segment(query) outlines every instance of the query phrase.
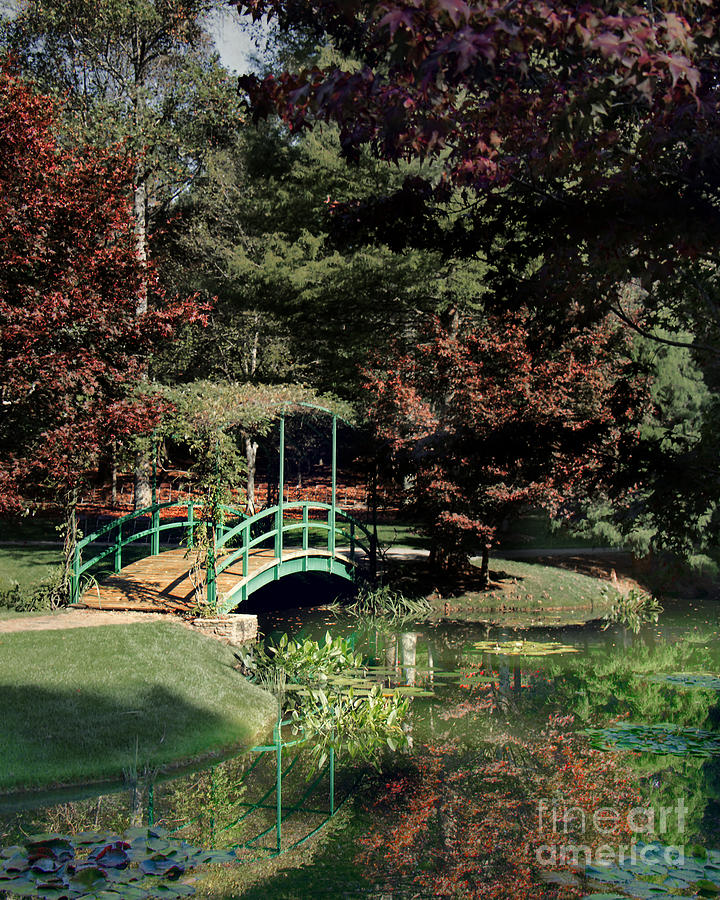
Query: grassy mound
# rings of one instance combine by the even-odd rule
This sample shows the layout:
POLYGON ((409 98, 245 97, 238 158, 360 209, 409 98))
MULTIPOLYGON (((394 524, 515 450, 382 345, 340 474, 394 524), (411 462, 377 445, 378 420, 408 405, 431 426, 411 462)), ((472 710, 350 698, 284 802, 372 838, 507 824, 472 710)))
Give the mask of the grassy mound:
POLYGON ((13 633, 0 638, 0 791, 120 779, 124 772, 143 772, 216 752, 249 746, 268 730, 277 712, 272 696, 247 682, 233 667, 233 650, 213 639, 195 634, 180 625, 154 623, 13 633))
POLYGON ((433 608, 433 618, 470 621, 485 621, 503 624, 523 625, 566 624, 585 621, 602 616, 608 609, 615 591, 608 581, 592 577, 562 568, 535 563, 497 558, 491 561, 491 586, 485 590, 480 590, 472 576, 462 578, 453 589, 439 588, 431 597, 433 608))

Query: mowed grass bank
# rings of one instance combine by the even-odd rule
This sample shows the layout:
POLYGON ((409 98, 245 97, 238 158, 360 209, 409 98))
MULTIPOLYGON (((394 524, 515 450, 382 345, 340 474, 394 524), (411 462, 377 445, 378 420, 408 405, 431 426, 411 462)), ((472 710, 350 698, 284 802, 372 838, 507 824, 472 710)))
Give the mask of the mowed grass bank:
POLYGON ((248 747, 269 730, 276 714, 276 701, 271 695, 249 683, 234 669, 233 650, 219 642, 166 622, 0 634, 0 792, 119 779, 127 772, 154 769, 237 748, 248 747))
MULTIPOLYGON (((477 577, 470 573, 459 577, 451 583, 438 583, 429 598, 433 605, 432 618, 466 621, 489 621, 512 625, 560 624, 599 618, 608 610, 617 592, 609 581, 537 562, 523 562, 495 557, 490 564, 491 583, 487 589, 480 589, 477 577)), ((418 593, 413 587, 423 583, 415 578, 410 578, 405 589, 407 594, 418 593)))

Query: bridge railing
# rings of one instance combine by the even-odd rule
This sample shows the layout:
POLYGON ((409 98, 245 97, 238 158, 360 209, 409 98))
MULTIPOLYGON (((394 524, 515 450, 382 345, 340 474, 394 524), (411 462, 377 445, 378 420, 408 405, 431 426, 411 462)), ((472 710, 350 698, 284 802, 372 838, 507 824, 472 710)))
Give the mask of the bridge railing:
POLYGON ((217 601, 216 577, 240 560, 242 561, 242 579, 231 593, 235 593, 250 576, 250 552, 272 541, 273 561, 280 562, 285 551, 298 550, 304 552, 321 549, 332 557, 338 553, 338 537, 347 539, 350 559, 354 564, 357 550, 364 552, 374 573, 377 559, 377 540, 368 528, 346 512, 331 504, 311 501, 294 501, 266 509, 228 529, 216 540, 216 559, 214 573, 208 572, 208 602, 214 605, 217 601), (288 535, 296 537, 295 541, 286 541, 288 535), (317 511, 321 514, 311 516, 311 511, 317 511), (267 527, 259 527, 262 522, 267 527))
MULTIPOLYGON (((150 555, 157 555, 160 551, 160 535, 174 530, 181 532, 177 545, 186 540, 188 548, 193 548, 195 530, 201 519, 197 514, 203 507, 202 501, 189 500, 155 503, 116 519, 77 542, 74 550, 71 583, 71 603, 77 603, 80 599, 83 576, 104 560, 110 557, 113 571, 118 574, 123 565, 123 550, 132 544, 144 541, 149 544, 150 555), (162 519, 161 510, 186 508, 185 518, 162 519), (139 531, 132 530, 130 524, 143 519, 149 519, 149 526, 139 531)), ((223 506, 224 513, 231 518, 245 518, 244 513, 232 507, 223 506)), ((229 526, 222 525, 217 532, 222 535, 229 526)))
MULTIPOLYGON (((251 517, 232 507, 223 506, 223 511, 230 519, 239 518, 238 524, 222 524, 212 531, 207 559, 206 578, 207 601, 213 607, 217 605, 216 577, 242 558, 242 583, 248 579, 250 552, 272 541, 273 560, 282 561, 284 551, 294 549, 304 551, 321 549, 333 558, 337 553, 338 539, 348 541, 350 562, 354 562, 358 550, 365 552, 374 574, 377 560, 377 540, 368 528, 346 512, 331 504, 309 501, 293 501, 268 508, 251 517), (286 540, 291 535, 296 539, 286 540)), ((178 546, 184 541, 189 549, 193 549, 195 530, 201 519, 196 513, 204 507, 202 501, 179 501, 153 504, 114 520, 80 540, 74 550, 71 584, 71 603, 80 601, 83 577, 105 559, 110 558, 112 570, 117 574, 123 566, 123 552, 129 545, 144 541, 149 544, 150 555, 160 554, 160 534, 172 531, 179 531, 178 546), (186 509, 185 518, 162 519, 161 513, 163 509, 186 509), (149 519, 149 526, 138 531, 131 529, 131 524, 143 519, 149 519)))

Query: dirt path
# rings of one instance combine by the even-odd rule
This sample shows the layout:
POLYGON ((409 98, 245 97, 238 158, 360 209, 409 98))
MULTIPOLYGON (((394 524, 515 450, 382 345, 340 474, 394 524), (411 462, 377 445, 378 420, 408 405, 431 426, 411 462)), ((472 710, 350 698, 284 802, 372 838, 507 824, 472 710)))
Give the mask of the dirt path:
POLYGON ((5 634, 18 632, 100 626, 101 625, 118 625, 141 622, 170 621, 182 621, 171 615, 159 613, 103 611, 86 609, 72 609, 57 612, 53 614, 33 616, 22 616, 6 619, 0 618, 0 634, 5 634))

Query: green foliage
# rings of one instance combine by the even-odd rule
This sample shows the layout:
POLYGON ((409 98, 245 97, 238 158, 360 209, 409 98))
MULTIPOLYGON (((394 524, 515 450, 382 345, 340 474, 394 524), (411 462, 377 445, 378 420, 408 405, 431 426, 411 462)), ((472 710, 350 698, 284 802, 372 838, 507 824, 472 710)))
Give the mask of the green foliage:
POLYGON ((421 621, 429 615, 432 609, 432 604, 426 598, 420 597, 411 598, 387 585, 376 587, 370 587, 363 585, 358 592, 357 599, 353 603, 343 607, 344 611, 367 622, 380 620, 390 624, 400 624, 405 620, 421 621))
POLYGON ((313 739, 313 752, 320 768, 325 762, 330 748, 341 751, 349 757, 375 763, 382 752, 406 747, 408 743, 402 724, 408 710, 408 698, 402 698, 398 692, 385 693, 379 685, 368 683, 361 655, 355 653, 350 641, 341 637, 332 638, 328 631, 322 643, 313 640, 291 641, 284 633, 276 646, 254 647, 250 652, 238 657, 253 679, 283 698, 290 692, 292 696, 287 702, 291 707, 295 730, 313 739))
POLYGON ((285 632, 276 645, 256 645, 238 657, 254 681, 264 686, 281 692, 288 686, 306 686, 325 685, 332 677, 362 668, 362 657, 354 652, 350 641, 341 637, 334 638, 327 632, 323 641, 318 642, 308 638, 301 641, 289 640, 285 632))
POLYGON ((620 624, 628 628, 637 634, 643 625, 658 623, 659 614, 664 610, 656 598, 645 592, 633 588, 625 594, 619 594, 613 601, 611 608, 603 617, 604 623, 603 628, 607 628, 614 624, 620 624))
POLYGON ((670 723, 661 723, 649 725, 628 723, 620 724, 597 729, 588 729, 586 732, 593 747, 604 750, 626 750, 683 756, 709 757, 720 755, 720 733, 689 727, 684 727, 670 723))
POLYGON ((39 835, 26 839, 23 844, 3 849, 0 853, 0 889, 9 891, 13 896, 31 896, 55 900, 94 897, 106 900, 150 900, 156 896, 178 898, 193 895, 195 890, 180 878, 202 864, 234 862, 236 858, 232 852, 199 850, 183 841, 172 838, 161 828, 131 828, 120 836, 85 832, 75 835, 39 835))
POLYGON ((338 750, 351 759, 376 763, 380 754, 388 749, 393 752, 408 747, 408 737, 402 726, 409 709, 409 698, 403 698, 397 693, 384 693, 380 686, 376 685, 368 690, 357 690, 351 687, 347 692, 318 689, 311 692, 313 702, 304 704, 301 710, 292 710, 297 729, 313 737, 313 752, 320 768, 325 763, 329 749, 338 750))
POLYGON ((52 574, 33 587, 23 587, 15 581, 9 589, 0 590, 0 607, 14 610, 18 612, 30 612, 44 610, 53 610, 65 605, 67 601, 67 591, 65 590, 63 577, 65 570, 62 566, 57 568, 52 574))

